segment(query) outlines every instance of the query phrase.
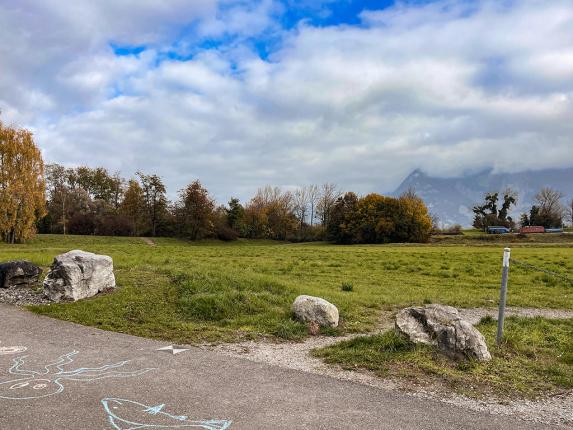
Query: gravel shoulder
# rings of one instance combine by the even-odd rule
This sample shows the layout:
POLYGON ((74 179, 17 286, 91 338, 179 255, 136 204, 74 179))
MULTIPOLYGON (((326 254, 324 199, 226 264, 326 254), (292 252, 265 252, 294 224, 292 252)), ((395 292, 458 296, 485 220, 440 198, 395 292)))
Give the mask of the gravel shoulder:
MULTIPOLYGON (((516 417, 535 422, 573 426, 573 392, 534 401, 520 400, 516 401, 476 400, 454 394, 443 386, 435 386, 406 384, 397 378, 381 378, 367 371, 349 371, 336 366, 327 365, 310 354, 311 350, 325 347, 364 334, 354 334, 340 337, 315 336, 298 343, 286 342, 276 343, 268 340, 221 344, 203 344, 200 348, 234 357, 238 357, 287 369, 293 369, 361 384, 385 390, 396 390, 416 397, 437 400, 479 412, 485 412, 516 417)), ((52 303, 44 295, 42 289, 16 288, 0 289, 0 303, 21 306, 52 303)), ((555 319, 573 318, 573 310, 522 308, 508 307, 505 316, 540 317, 555 319)), ((462 317, 474 325, 487 315, 497 320, 497 308, 471 308, 459 310, 462 317)), ((387 312, 382 315, 375 333, 390 330, 393 326, 393 313, 387 312)))
POLYGON ((22 306, 44 304, 48 304, 53 303, 45 296, 41 287, 35 288, 34 289, 25 287, 13 287, 11 288, 0 288, 0 303, 10 304, 11 305, 22 306))
MULTIPOLYGON (((207 344, 200 346, 204 349, 235 357, 240 357, 253 361, 330 377, 362 384, 385 390, 397 390, 415 397, 437 400, 476 411, 516 417, 533 422, 573 426, 573 393, 567 393, 534 401, 527 400, 499 401, 495 399, 487 400, 477 400, 455 394, 443 386, 422 384, 414 385, 410 382, 406 383, 397 378, 381 378, 370 372, 364 371, 351 371, 343 369, 338 366, 327 365, 318 358, 311 356, 310 352, 314 349, 322 348, 364 334, 354 334, 349 336, 337 337, 316 336, 299 343, 263 341, 258 342, 252 341, 236 343, 211 345, 207 344)), ((540 317, 552 319, 564 319, 573 318, 573 310, 521 308, 507 308, 505 316, 540 317)), ((474 325, 487 315, 497 320, 497 309, 473 308, 469 309, 460 309, 460 315, 474 325)), ((375 333, 390 330, 393 326, 392 313, 384 313, 375 333)))

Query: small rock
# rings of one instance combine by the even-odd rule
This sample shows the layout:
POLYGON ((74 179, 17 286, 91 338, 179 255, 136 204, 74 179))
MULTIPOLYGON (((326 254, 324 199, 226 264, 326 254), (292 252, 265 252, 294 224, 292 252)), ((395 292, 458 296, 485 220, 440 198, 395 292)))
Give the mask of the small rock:
POLYGON ((337 327, 339 320, 339 312, 335 305, 321 298, 305 295, 301 295, 296 298, 292 306, 292 311, 297 319, 305 323, 315 323, 320 327, 337 327))
POLYGON ((467 321, 461 318, 456 308, 437 304, 433 304, 422 307, 411 307, 403 309, 397 314, 395 326, 398 333, 407 337, 413 342, 437 346, 441 350, 452 358, 473 358, 479 361, 489 361, 491 357, 483 335, 467 321))
POLYGON ((23 287, 30 287, 38 284, 40 274, 42 273, 42 269, 36 265, 28 261, 11 261, 1 264, 0 265, 0 288, 23 287))
POLYGON ((46 278, 43 285, 45 295, 52 301, 70 300, 74 301, 93 296, 103 291, 115 288, 115 279, 113 271, 113 262, 111 257, 103 255, 99 255, 79 250, 74 250, 56 257, 46 278))

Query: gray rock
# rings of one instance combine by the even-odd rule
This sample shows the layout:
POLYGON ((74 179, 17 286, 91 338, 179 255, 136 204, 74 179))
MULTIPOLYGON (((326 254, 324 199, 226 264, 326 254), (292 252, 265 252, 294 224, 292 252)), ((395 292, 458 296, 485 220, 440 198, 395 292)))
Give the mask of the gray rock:
POLYGON ((30 287, 35 285, 38 283, 40 274, 42 273, 42 269, 33 263, 26 261, 12 261, 0 264, 0 288, 23 287, 30 287))
POLYGON ((296 318, 301 321, 307 323, 315 323, 322 327, 337 327, 339 320, 339 313, 337 307, 331 303, 321 298, 305 295, 301 295, 296 298, 292 306, 292 310, 296 318))
POLYGON ((99 255, 79 250, 74 250, 56 257, 46 278, 43 285, 45 295, 52 301, 70 300, 74 301, 93 296, 103 291, 110 289, 115 288, 115 279, 113 271, 113 262, 111 257, 103 255, 99 255))
POLYGON ((483 335, 468 322, 461 318, 456 308, 437 304, 433 304, 422 307, 411 307, 403 309, 397 314, 395 326, 398 333, 417 343, 421 343, 435 346, 452 358, 471 358, 481 361, 489 361, 491 357, 483 335))

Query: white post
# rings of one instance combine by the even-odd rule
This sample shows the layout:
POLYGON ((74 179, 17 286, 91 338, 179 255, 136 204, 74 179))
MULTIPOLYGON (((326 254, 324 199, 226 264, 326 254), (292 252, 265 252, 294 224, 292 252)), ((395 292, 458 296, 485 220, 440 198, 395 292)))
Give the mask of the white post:
POLYGON ((503 335, 503 328, 505 313, 506 300, 508 279, 510 260, 510 248, 505 248, 503 257, 502 280, 500 294, 499 306, 498 321, 496 343, 499 345, 501 342, 503 335))

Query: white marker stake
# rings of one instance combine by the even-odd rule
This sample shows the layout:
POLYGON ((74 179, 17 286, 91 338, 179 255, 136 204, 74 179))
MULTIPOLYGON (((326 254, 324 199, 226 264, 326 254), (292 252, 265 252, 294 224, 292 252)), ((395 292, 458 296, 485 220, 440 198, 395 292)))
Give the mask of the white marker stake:
POLYGON ((507 289, 508 279, 510 260, 510 248, 505 248, 504 251, 503 261, 502 278, 499 305, 498 323, 497 332, 496 343, 500 345, 503 335, 503 328, 505 312, 507 289))

